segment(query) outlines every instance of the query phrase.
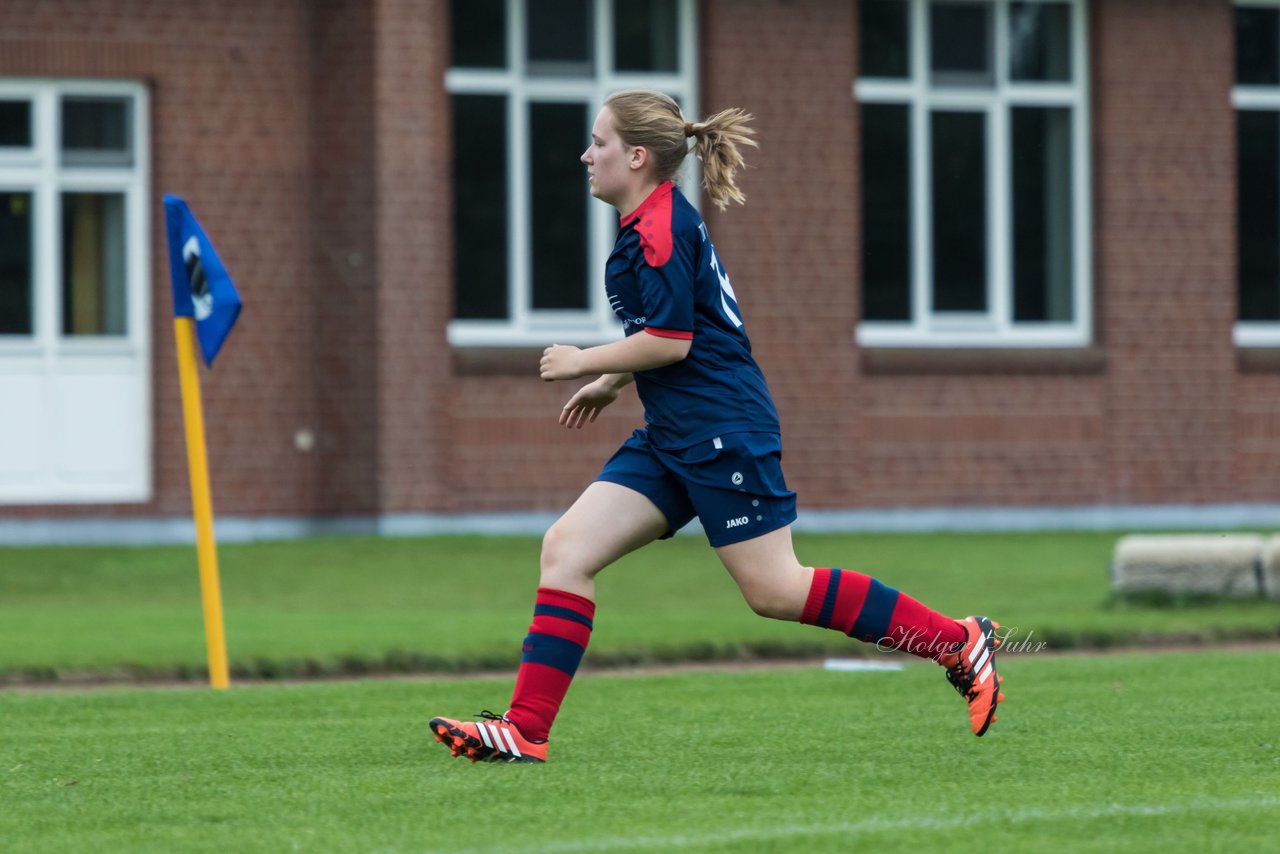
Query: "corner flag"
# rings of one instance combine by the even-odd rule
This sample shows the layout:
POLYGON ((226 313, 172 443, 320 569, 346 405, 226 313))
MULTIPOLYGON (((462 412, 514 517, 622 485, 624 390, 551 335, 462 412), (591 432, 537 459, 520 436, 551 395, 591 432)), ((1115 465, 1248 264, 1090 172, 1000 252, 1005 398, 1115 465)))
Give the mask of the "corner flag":
POLYGON ((241 300, 230 277, 208 238, 182 198, 166 194, 164 198, 175 317, 193 317, 202 354, 207 365, 211 366, 224 341, 234 325, 241 310, 241 300))
POLYGON ((181 197, 164 195, 174 309, 175 337, 187 448, 198 561, 203 605, 210 683, 215 690, 230 686, 214 531, 203 412, 195 351, 198 344, 207 365, 211 365, 241 311, 241 301, 231 280, 209 240, 181 197))

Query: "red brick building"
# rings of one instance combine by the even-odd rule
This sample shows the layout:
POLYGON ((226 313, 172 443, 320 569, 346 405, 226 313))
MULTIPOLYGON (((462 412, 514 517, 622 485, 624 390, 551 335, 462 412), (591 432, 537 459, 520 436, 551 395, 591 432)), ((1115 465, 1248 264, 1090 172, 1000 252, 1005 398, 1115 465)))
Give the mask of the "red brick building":
POLYGON ((219 518, 367 520, 385 530, 427 529, 451 515, 558 511, 572 499, 642 415, 632 395, 583 432, 559 429, 555 417, 573 387, 537 381, 537 355, 546 343, 598 343, 618 334, 598 293, 613 213, 588 198, 577 158, 602 95, 631 84, 667 89, 698 115, 735 105, 755 113, 760 144, 740 182, 750 202, 723 213, 703 207, 783 418, 788 477, 806 515, 928 507, 1010 514, 1040 508, 1065 520, 1194 506, 1197 520, 1280 517, 1280 4, 1253 0, 992 0, 656 0, 647 4, 592 0, 454 2, 46 0, 0 5, 0 511, 8 537, 49 520, 179 521, 190 511, 160 195, 186 197, 233 274, 247 307, 203 389, 219 518))

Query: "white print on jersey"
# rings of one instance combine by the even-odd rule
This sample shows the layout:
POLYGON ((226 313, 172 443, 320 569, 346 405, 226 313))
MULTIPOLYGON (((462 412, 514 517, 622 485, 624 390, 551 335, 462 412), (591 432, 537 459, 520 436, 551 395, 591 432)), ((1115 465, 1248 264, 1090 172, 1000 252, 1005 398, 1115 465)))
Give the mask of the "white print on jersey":
POLYGON ((714 247, 711 247, 711 267, 716 274, 722 291, 721 298, 722 307, 729 321, 737 328, 741 328, 744 324, 729 304, 729 299, 733 300, 736 307, 736 296, 727 273, 722 272, 714 247))
POLYGON ((749 524, 749 517, 744 516, 733 519, 726 520, 726 529, 731 529, 749 524))

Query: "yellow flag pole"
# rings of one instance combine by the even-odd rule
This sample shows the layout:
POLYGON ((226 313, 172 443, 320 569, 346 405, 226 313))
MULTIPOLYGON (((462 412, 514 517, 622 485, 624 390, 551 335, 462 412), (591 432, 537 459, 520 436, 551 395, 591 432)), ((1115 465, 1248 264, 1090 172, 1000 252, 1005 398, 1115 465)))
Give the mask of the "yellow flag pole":
POLYGON ((175 317, 175 330, 193 510, 197 543, 197 551, 204 617, 208 664, 211 688, 220 690, 229 687, 229 680, 216 547, 214 538, 211 494, 208 472, 205 432, 196 357, 195 323, 192 317, 175 317))

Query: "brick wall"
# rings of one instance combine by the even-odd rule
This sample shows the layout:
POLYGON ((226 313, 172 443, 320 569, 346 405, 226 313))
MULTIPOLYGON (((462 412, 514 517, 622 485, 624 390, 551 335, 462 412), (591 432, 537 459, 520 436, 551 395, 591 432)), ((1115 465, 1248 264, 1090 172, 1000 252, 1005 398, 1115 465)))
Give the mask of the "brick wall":
POLYGON ((1235 315, 1235 162, 1234 117, 1229 95, 1234 78, 1232 6, 1203 0, 1112 0, 1095 5, 1095 184, 1095 261, 1101 299, 1101 337, 1108 353, 1107 397, 1110 480, 1104 498, 1121 503, 1232 501, 1237 494, 1233 474, 1233 414, 1237 365, 1231 336, 1235 315))
MULTIPOLYGON (((446 343, 452 276, 449 104, 441 82, 448 60, 448 4, 440 0, 290 2, 89 0, 6 6, 0 13, 0 75, 143 79, 152 86, 155 501, 137 507, 5 508, 23 515, 184 514, 188 497, 172 339, 160 193, 185 194, 221 250, 249 306, 205 388, 217 509, 223 514, 310 515, 557 509, 567 506, 642 416, 632 393, 586 430, 565 432, 554 420, 575 384, 543 384, 536 379, 537 350, 497 371, 469 370, 446 343), (295 451, 292 435, 303 427, 316 433, 314 452, 295 451)), ((754 112, 761 145, 741 179, 749 204, 706 216, 783 417, 788 477, 804 508, 1277 501, 1280 371, 1241 371, 1230 337, 1234 314, 1234 158, 1230 6, 1213 0, 1099 0, 1090 4, 1095 347, 1082 354, 948 354, 894 364, 854 345, 859 309, 858 115, 851 93, 858 39, 853 4, 824 0, 704 0, 700 8, 703 113, 737 105, 754 112)))
POLYGON ((379 385, 377 295, 380 269, 377 247, 377 195, 375 181, 374 27, 366 0, 335 0, 318 5, 312 16, 309 100, 311 104, 312 176, 310 198, 312 292, 310 300, 315 320, 309 355, 315 370, 316 512, 326 515, 372 515, 379 507, 378 474, 379 457, 378 420, 379 385))
POLYGON ((0 11, 0 75, 14 77, 105 78, 145 81, 151 91, 151 275, 153 371, 154 500, 144 505, 5 508, 6 515, 183 515, 190 507, 173 337, 161 194, 184 195, 217 246, 250 306, 203 385, 217 511, 244 514, 310 513, 315 489, 313 459, 293 450, 294 430, 314 422, 311 360, 311 226, 307 216, 310 151, 308 20, 305 3, 228 0, 159 4, 146 0, 44 0, 38 3, 8 3, 0 11))

